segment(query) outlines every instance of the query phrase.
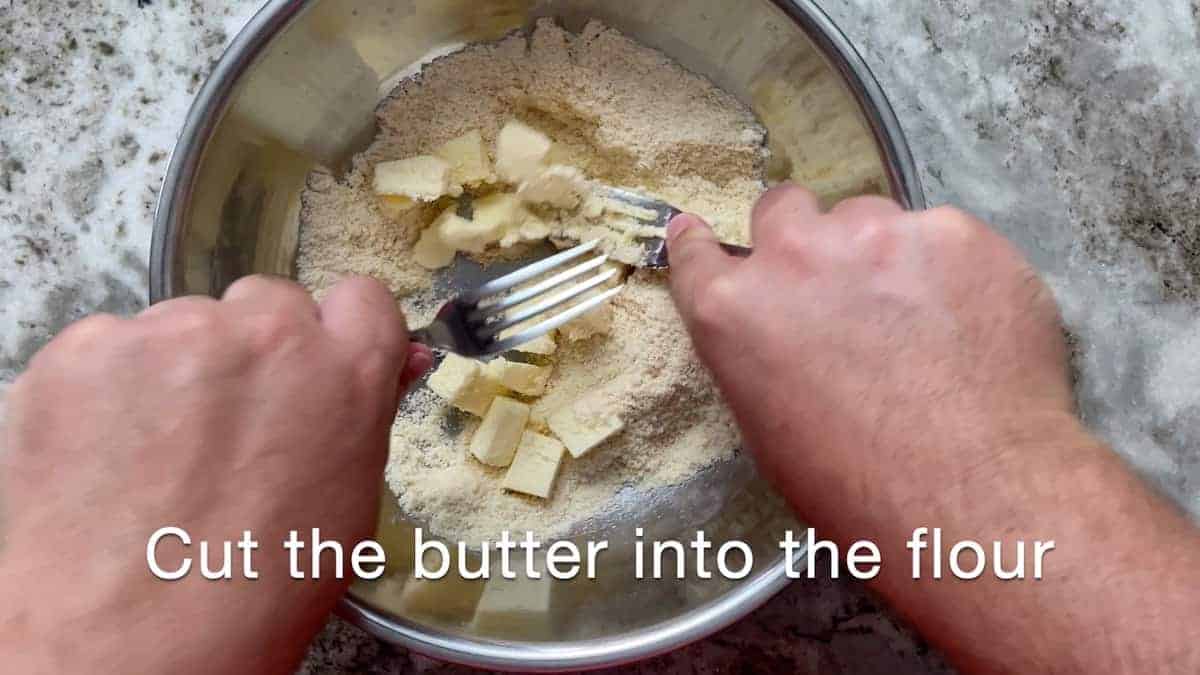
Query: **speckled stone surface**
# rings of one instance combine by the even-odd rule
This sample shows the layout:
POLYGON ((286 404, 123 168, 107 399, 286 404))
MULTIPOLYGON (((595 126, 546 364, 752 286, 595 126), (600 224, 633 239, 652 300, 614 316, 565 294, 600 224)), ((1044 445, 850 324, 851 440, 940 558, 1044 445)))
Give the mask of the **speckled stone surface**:
MULTIPOLYGON (((858 45, 896 107, 915 154, 931 204, 955 203, 983 215, 1026 250, 1057 290, 1075 343, 1081 405, 1088 422, 1139 470, 1192 512, 1200 514, 1200 321, 1200 79, 1200 2, 1192 0, 997 3, 980 0, 822 0, 826 9, 858 45)), ((132 312, 144 306, 151 216, 166 159, 188 104, 214 59, 259 4, 258 0, 60 1, 0 0, 0 383, 12 379, 41 344, 68 322, 94 311, 132 312)), ((857 585, 800 581, 743 622, 701 643, 622 671, 635 672, 939 673, 947 668, 857 585)), ((376 642, 335 620, 315 642, 305 672, 439 673, 459 670, 376 642)))

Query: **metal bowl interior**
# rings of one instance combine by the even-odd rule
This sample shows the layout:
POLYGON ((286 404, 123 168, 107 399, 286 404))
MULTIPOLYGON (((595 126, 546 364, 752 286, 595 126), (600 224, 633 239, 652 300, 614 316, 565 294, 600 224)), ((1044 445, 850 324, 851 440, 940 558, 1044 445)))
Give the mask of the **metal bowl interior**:
MULTIPOLYGON (((828 202, 863 192, 890 194, 912 209, 925 204, 904 137, 883 94, 850 44, 814 3, 800 0, 490 0, 308 0, 271 0, 235 40, 198 96, 178 143, 160 196, 151 260, 151 301, 191 294, 219 295, 234 279, 253 273, 293 274, 298 243, 300 198, 308 173, 316 166, 339 167, 370 141, 375 131, 374 109, 400 78, 415 72, 423 61, 467 43, 497 39, 548 15, 575 30, 594 17, 663 52, 748 103, 768 128, 773 158, 768 171, 772 180, 793 179, 814 189, 828 202)), ((413 601, 411 530, 385 501, 379 538, 389 545, 389 574, 383 581, 356 586, 343 604, 343 614, 376 635, 443 659, 503 669, 554 670, 612 665, 666 651, 720 629, 757 607, 785 584, 784 559, 777 544, 784 529, 797 526, 763 482, 754 479, 722 503, 705 505, 712 515, 702 527, 717 546, 734 539, 749 543, 754 563, 745 579, 635 580, 631 534, 602 555, 598 579, 554 582, 547 611, 495 626, 471 621, 484 584, 450 581, 437 585, 429 602, 413 601)), ((646 539, 691 539, 695 526, 680 530, 664 521, 646 524, 646 539)))

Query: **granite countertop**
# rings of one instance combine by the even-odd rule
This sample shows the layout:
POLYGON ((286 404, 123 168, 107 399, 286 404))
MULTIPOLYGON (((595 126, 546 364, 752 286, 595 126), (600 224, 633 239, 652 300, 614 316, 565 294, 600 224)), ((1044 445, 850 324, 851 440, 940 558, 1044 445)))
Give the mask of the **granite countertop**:
MULTIPOLYGON (((912 146, 931 204, 955 203, 982 215, 1022 246, 1052 282, 1074 340, 1081 406, 1088 422, 1140 471, 1191 512, 1200 515, 1200 372, 1200 188, 1200 1, 998 3, 972 0, 823 0, 822 4, 860 49, 894 104, 912 146)), ((10 2, 0 3, 0 383, 10 381, 40 346, 65 324, 94 311, 133 313, 145 305, 152 211, 169 152, 190 100, 223 48, 262 2, 202 0, 10 2)), ((737 626, 707 640, 624 671, 709 672, 750 669, 821 673, 936 673, 948 669, 858 585, 826 582, 798 582, 737 626)), ((335 620, 319 638, 305 666, 307 672, 448 672, 458 670, 377 642, 335 620)))

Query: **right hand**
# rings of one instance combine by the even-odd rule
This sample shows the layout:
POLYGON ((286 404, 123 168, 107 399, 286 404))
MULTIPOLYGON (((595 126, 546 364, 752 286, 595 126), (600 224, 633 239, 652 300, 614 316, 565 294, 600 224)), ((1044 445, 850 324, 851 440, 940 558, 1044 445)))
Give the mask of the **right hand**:
POLYGON ((1089 435, 1074 414, 1065 340, 1051 292, 1012 245, 968 214, 947 208, 908 214, 891 200, 861 196, 822 213, 813 194, 789 184, 768 193, 753 212, 754 253, 746 260, 731 259, 718 247, 711 231, 692 215, 676 218, 669 231, 673 292, 699 352, 736 416, 747 446, 805 522, 842 547, 861 538, 877 544, 883 561, 871 585, 964 672, 1200 672, 1194 625, 1195 597, 1179 590, 1200 587, 1200 539, 1192 522, 1139 481, 1116 455, 1089 435), (1012 570, 1016 542, 1026 542, 1026 582, 1004 581, 988 572, 971 582, 932 578, 930 542, 923 575, 916 579, 905 543, 919 526, 941 529, 941 557, 958 541, 1003 542, 1006 569, 1012 570), (1035 542, 1057 541, 1040 581, 1032 582, 1035 542))
POLYGON ((930 493, 988 465, 999 456, 1067 428, 1077 428, 1067 365, 1067 351, 1057 308, 1049 289, 1011 244, 972 216, 948 207, 913 214, 881 196, 850 199, 823 214, 812 193, 789 183, 768 192, 755 207, 752 223, 754 254, 742 261, 723 254, 712 231, 694 215, 679 216, 668 229, 673 293, 700 356, 711 371, 736 416, 749 450, 805 519, 836 531, 857 526, 855 537, 875 531, 878 523, 854 522, 848 504, 887 510, 930 493))

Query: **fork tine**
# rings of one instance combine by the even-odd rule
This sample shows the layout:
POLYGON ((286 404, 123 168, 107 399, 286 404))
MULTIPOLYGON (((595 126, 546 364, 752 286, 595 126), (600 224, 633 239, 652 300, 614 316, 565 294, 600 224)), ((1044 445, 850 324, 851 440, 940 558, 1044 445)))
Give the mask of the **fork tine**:
POLYGON ((475 321, 482 320, 523 303, 567 282, 579 277, 604 265, 608 261, 608 256, 600 256, 589 261, 576 266, 534 285, 504 296, 496 302, 483 305, 471 312, 468 316, 469 320, 475 321))
POLYGON ((625 286, 617 287, 577 305, 528 329, 494 342, 489 348, 489 353, 498 353, 506 351, 535 339, 595 309, 619 293, 625 286))
POLYGON ((660 203, 650 197, 616 187, 607 185, 597 187, 597 189, 600 193, 609 198, 620 201, 653 211, 657 211, 660 203))
POLYGON ((483 326, 477 333, 481 338, 491 338, 510 328, 577 298, 583 294, 606 283, 617 275, 617 270, 611 270, 599 274, 588 280, 575 285, 547 299, 507 316, 502 316, 499 322, 483 326))
POLYGON ((516 286, 539 276, 562 264, 578 258, 597 248, 601 244, 600 240, 593 240, 524 267, 510 274, 492 281, 472 292, 464 293, 461 297, 462 301, 469 304, 476 304, 485 297, 506 291, 516 286))

